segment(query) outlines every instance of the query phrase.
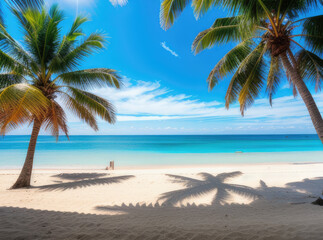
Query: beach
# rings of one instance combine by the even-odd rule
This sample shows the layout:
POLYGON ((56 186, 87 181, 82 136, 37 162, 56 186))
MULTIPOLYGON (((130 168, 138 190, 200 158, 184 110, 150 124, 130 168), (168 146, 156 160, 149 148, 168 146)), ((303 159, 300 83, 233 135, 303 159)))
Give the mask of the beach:
POLYGON ((32 178, 32 187, 27 189, 8 190, 19 174, 18 169, 0 169, 0 239, 321 239, 323 234, 322 224, 323 218, 323 208, 311 204, 323 191, 323 163, 293 163, 223 164, 163 166, 127 168, 106 171, 99 169, 35 169, 32 178))

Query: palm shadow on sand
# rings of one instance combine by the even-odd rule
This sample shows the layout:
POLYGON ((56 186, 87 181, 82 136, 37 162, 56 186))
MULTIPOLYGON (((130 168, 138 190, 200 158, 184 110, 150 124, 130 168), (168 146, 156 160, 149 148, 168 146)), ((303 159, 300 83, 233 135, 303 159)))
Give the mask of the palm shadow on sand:
POLYGON ((317 177, 315 178, 310 179, 306 178, 299 182, 294 182, 288 183, 285 185, 289 187, 313 196, 314 197, 316 197, 322 193, 323 187, 323 177, 317 177))
MULTIPOLYGON (((102 178, 98 177, 93 177, 95 175, 84 175, 83 173, 78 175, 88 176, 85 178, 76 178, 77 174, 74 175, 75 179, 83 179, 81 180, 59 183, 34 187, 44 191, 56 191, 58 190, 63 191, 73 189, 83 188, 88 187, 100 185, 106 185, 120 183, 124 181, 134 177, 133 175, 130 175, 111 177, 102 178), (90 179, 89 176, 92 176, 90 179)), ((70 180, 72 175, 66 178, 68 178, 70 180)), ((62 176, 64 176, 64 177, 68 176, 68 174, 62 176)), ((101 175, 96 175, 99 176, 103 176, 101 175)), ((59 174, 58 177, 60 176, 59 174)))
POLYGON ((59 174, 51 176, 51 177, 58 178, 62 180, 79 180, 90 179, 103 177, 109 175, 105 173, 61 173, 63 174, 59 174))
POLYGON ((260 185, 261 186, 256 189, 257 191, 265 200, 274 202, 279 203, 300 204, 304 203, 311 202, 312 198, 310 195, 304 192, 300 192, 297 188, 289 186, 290 185, 286 184, 286 187, 282 187, 268 186, 264 181, 260 180, 260 185))
POLYGON ((242 175, 242 172, 236 171, 237 172, 223 173, 219 174, 215 176, 208 173, 198 173, 202 178, 202 180, 186 177, 175 175, 166 175, 174 179, 171 182, 183 184, 186 188, 169 192, 163 193, 157 201, 163 201, 163 205, 175 205, 179 203, 188 198, 194 197, 198 197, 202 195, 206 194, 214 190, 218 190, 217 191, 212 200, 211 205, 215 205, 222 204, 226 203, 230 197, 231 193, 235 193, 241 196, 252 199, 256 199, 262 197, 256 190, 250 187, 242 185, 226 183, 226 180, 242 175))

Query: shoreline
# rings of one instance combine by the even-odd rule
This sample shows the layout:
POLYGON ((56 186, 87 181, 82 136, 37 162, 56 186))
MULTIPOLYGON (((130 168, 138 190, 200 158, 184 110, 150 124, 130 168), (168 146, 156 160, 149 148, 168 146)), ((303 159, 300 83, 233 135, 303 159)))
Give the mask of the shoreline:
MULTIPOLYGON (((54 164, 43 164, 41 160, 47 155, 41 152, 39 157, 36 156, 34 169, 87 169, 100 170, 105 169, 109 162, 109 156, 111 161, 114 160, 115 162, 116 169, 149 169, 172 168, 182 168, 204 166, 238 165, 259 164, 316 164, 323 163, 323 151, 292 151, 290 152, 261 152, 239 153, 173 153, 139 152, 134 155, 128 152, 118 153, 114 153, 114 155, 105 154, 99 157, 101 158, 94 160, 100 163, 90 164, 86 164, 92 160, 86 161, 82 159, 79 164, 75 164, 76 160, 72 159, 73 164, 60 164, 61 162, 54 164), (105 163, 100 162, 103 162, 102 158, 106 158, 105 163), (155 162, 157 158, 159 162, 155 162), (138 160, 136 164, 136 159, 138 160)), ((16 170, 22 168, 23 162, 18 165, 12 165, 0 166, 0 170, 16 170)), ((88 157, 91 158, 91 153, 88 151, 88 157)))
MULTIPOLYGON (((183 169, 206 168, 226 167, 261 166, 266 166, 295 165, 323 165, 323 161, 318 162, 266 162, 260 163, 262 162, 256 163, 225 163, 203 164, 184 164, 162 165, 144 165, 116 166, 114 170, 106 170, 105 167, 107 166, 98 166, 84 165, 83 167, 77 166, 68 166, 64 165, 60 166, 49 166, 39 167, 33 168, 33 171, 49 171, 53 170, 58 171, 73 171, 77 170, 84 171, 91 171, 89 170, 98 171, 104 171, 110 173, 116 172, 122 170, 156 170, 179 169, 183 169)), ((0 173, 8 171, 21 171, 22 166, 18 167, 13 168, 0 168, 0 173)))

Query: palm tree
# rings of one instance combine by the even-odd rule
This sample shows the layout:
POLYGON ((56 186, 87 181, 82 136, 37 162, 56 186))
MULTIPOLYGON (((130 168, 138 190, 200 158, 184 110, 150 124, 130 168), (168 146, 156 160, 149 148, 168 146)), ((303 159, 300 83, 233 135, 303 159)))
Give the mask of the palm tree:
MULTIPOLYGON (((223 6, 232 16, 216 19, 211 28, 201 32, 194 40, 192 48, 196 54, 205 49, 212 47, 217 44, 236 42, 236 46, 231 50, 217 63, 207 79, 209 89, 212 90, 218 83, 222 79, 228 75, 233 74, 225 97, 226 107, 238 100, 240 104, 241 115, 244 115, 244 111, 251 105, 265 86, 269 97, 270 105, 272 102, 272 98, 279 88, 281 76, 284 72, 293 88, 294 96, 298 92, 305 103, 318 136, 323 144, 323 121, 319 110, 306 84, 314 82, 316 91, 320 90, 323 76, 323 61, 320 56, 323 51, 323 15, 298 19, 299 14, 306 14, 309 7, 316 7, 323 2, 322 0, 240 0, 233 1, 229 0, 193 0, 192 5, 197 18, 215 5, 223 6)), ((173 23, 175 19, 191 0, 164 0, 161 5, 161 24, 164 29, 168 29, 173 23)))
POLYGON ((37 138, 41 128, 48 131, 58 139, 60 131, 68 136, 68 128, 65 110, 69 110, 94 129, 98 130, 96 115, 110 123, 115 123, 115 110, 111 103, 106 100, 87 91, 94 88, 107 86, 120 88, 120 78, 114 69, 100 68, 81 70, 77 69, 84 58, 96 52, 104 47, 105 38, 103 34, 95 32, 86 37, 81 28, 83 24, 87 22, 87 18, 79 16, 75 19, 67 35, 61 36, 61 23, 63 19, 63 14, 55 4, 48 13, 45 9, 40 10, 30 9, 20 11, 12 9, 13 13, 16 17, 24 34, 24 40, 22 45, 12 38, 4 26, 0 24, 0 65, 2 72, 0 76, 0 131, 3 135, 7 132, 18 127, 23 124, 33 124, 32 132, 25 162, 19 177, 12 188, 29 187, 37 138), (60 103, 64 104, 63 108, 60 103))
POLYGON ((224 204, 229 199, 230 195, 230 191, 238 194, 242 196, 254 199, 261 197, 255 190, 249 187, 241 185, 225 183, 228 179, 242 175, 242 173, 238 171, 239 172, 222 173, 215 176, 208 173, 198 173, 202 176, 203 180, 191 178, 175 175, 166 175, 175 179, 173 182, 178 183, 184 184, 186 188, 165 193, 158 200, 164 200, 163 205, 174 205, 188 198, 193 197, 200 196, 208 193, 216 189, 217 191, 212 201, 212 205, 224 204))

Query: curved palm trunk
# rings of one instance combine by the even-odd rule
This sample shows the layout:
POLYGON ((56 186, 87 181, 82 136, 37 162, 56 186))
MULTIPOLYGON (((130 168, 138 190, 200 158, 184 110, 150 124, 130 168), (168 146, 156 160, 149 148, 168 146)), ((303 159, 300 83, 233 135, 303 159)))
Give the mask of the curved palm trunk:
POLYGON ((15 189, 19 188, 28 187, 30 186, 30 183, 33 165, 34 156, 37 140, 39 133, 41 125, 41 122, 35 118, 32 133, 30 139, 28 150, 24 165, 18 178, 16 182, 11 188, 11 189, 15 189))
MULTIPOLYGON (((323 143, 323 122, 322 117, 312 96, 302 78, 297 70, 297 67, 296 62, 293 55, 291 51, 289 51, 289 54, 294 65, 294 68, 292 65, 288 57, 287 56, 286 52, 281 55, 281 58, 284 66, 290 75, 292 81, 296 87, 306 106, 309 112, 312 121, 316 131, 322 143, 323 143)), ((318 205, 323 205, 323 198, 320 197, 315 201, 312 203, 318 205)))
MULTIPOLYGON (((322 143, 323 143, 323 120, 320 112, 311 94, 299 73, 296 66, 293 67, 288 57, 286 52, 280 55, 284 66, 288 72, 290 76, 293 83, 296 87, 308 110, 315 129, 322 143)), ((291 55, 291 59, 295 56, 291 55)), ((290 54, 292 54, 291 51, 290 54)))

